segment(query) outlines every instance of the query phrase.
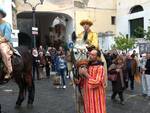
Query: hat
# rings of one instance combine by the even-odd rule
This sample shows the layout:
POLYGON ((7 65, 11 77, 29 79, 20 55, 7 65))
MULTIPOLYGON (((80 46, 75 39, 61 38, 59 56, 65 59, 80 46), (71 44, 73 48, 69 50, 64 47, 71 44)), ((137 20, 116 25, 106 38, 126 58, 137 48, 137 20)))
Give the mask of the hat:
POLYGON ((4 18, 6 16, 6 12, 4 10, 0 8, 0 13, 3 17, 4 18))
POLYGON ((88 19, 85 19, 81 21, 80 24, 82 26, 86 24, 90 25, 89 26, 93 25, 93 22, 92 21, 88 19))

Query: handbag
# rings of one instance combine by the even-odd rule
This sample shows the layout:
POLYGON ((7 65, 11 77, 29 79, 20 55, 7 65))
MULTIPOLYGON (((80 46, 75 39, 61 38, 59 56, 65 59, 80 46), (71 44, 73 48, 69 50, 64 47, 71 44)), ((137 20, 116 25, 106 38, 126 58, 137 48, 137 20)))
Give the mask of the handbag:
POLYGON ((117 74, 115 73, 113 74, 108 74, 108 80, 111 81, 116 81, 117 79, 117 74))
POLYGON ((59 76, 56 72, 55 76, 54 74, 52 78, 53 83, 54 87, 56 85, 61 85, 61 76, 59 76))

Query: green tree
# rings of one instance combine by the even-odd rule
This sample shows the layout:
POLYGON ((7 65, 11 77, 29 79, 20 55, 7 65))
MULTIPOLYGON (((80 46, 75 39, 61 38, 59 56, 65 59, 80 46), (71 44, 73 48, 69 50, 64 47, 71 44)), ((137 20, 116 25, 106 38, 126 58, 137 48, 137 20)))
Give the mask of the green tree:
POLYGON ((150 40, 150 25, 148 28, 148 31, 144 30, 144 34, 146 39, 149 40, 150 40))
POLYGON ((149 26, 147 31, 142 28, 143 27, 138 27, 136 30, 135 28, 135 32, 134 30, 136 38, 139 38, 137 36, 141 35, 142 33, 144 38, 145 37, 146 40, 150 40, 150 26, 149 26))
POLYGON ((123 35, 123 34, 118 35, 120 36, 115 37, 115 45, 114 43, 113 48, 115 48, 122 51, 126 51, 126 52, 130 49, 134 48, 135 43, 135 39, 133 38, 128 38, 128 37, 123 35))
POLYGON ((145 34, 145 32, 144 28, 140 27, 137 27, 134 31, 134 37, 139 38, 143 38, 145 34))

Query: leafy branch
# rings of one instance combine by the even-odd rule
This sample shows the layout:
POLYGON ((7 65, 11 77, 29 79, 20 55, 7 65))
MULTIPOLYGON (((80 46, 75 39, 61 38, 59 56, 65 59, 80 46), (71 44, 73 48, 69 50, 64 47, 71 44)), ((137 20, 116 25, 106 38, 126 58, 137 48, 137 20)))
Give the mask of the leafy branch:
POLYGON ((130 37, 130 38, 127 37, 120 33, 120 35, 116 37, 115 38, 115 45, 114 43, 113 48, 115 48, 122 51, 126 51, 126 52, 130 49, 134 48, 135 43, 135 39, 130 37))
POLYGON ((146 40, 150 40, 150 26, 149 26, 147 31, 145 30, 141 27, 139 27, 136 29, 135 29, 134 33, 135 31, 136 36, 140 36, 138 35, 143 34, 146 40))

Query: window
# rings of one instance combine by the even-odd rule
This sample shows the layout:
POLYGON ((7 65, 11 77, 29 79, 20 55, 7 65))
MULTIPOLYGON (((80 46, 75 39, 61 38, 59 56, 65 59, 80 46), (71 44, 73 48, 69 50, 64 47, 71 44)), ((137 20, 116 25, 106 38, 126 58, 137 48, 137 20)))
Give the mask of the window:
POLYGON ((130 9, 130 14, 142 11, 144 10, 142 6, 141 5, 137 5, 133 7, 130 9))
POLYGON ((131 37, 142 38, 144 37, 143 28, 144 30, 144 18, 139 18, 135 19, 129 20, 130 24, 130 35, 131 37))
POLYGON ((111 25, 115 25, 116 23, 116 17, 115 16, 111 16, 111 25))

